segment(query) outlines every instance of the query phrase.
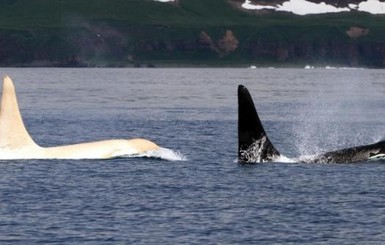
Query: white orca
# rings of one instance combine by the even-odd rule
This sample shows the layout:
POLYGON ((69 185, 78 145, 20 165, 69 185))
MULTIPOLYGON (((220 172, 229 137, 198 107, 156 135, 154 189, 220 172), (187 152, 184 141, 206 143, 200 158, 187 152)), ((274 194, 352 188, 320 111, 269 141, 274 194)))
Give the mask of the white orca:
POLYGON ((281 155, 277 149, 273 146, 266 133, 260 120, 249 92, 243 85, 239 85, 238 90, 238 159, 240 163, 278 162, 283 161, 314 163, 346 163, 361 162, 385 159, 385 140, 374 144, 360 146, 333 151, 318 155, 305 157, 301 157, 297 159, 289 159, 281 155))
POLYGON ((159 150, 159 146, 149 140, 137 138, 135 139, 115 139, 76 144, 51 147, 42 147, 36 144, 29 134, 24 124, 18 105, 14 85, 9 76, 4 76, 3 88, 0 112, 0 159, 6 160, 11 159, 107 159, 126 156, 139 155, 159 150))

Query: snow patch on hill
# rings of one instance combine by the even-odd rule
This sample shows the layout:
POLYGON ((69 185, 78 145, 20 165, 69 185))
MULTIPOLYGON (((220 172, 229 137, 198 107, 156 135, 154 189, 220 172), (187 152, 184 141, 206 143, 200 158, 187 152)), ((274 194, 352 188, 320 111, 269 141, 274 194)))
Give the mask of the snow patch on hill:
POLYGON ((298 15, 319 14, 329 13, 348 12, 352 10, 367 12, 373 14, 385 14, 385 2, 381 2, 378 0, 370 0, 364 1, 358 4, 349 4, 348 7, 338 7, 322 2, 318 4, 304 0, 290 0, 286 1, 281 4, 273 5, 264 5, 252 4, 250 0, 246 0, 242 5, 243 8, 250 10, 261 10, 266 9, 280 11, 291 12, 298 15))

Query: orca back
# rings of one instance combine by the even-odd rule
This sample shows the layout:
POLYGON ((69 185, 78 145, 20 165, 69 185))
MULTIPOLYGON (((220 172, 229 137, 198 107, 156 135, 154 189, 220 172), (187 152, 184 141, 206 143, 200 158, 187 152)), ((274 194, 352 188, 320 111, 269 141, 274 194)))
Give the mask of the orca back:
POLYGON ((381 141, 376 143, 368 145, 363 145, 349 148, 341 149, 329 152, 316 156, 308 161, 306 162, 315 163, 344 163, 363 162, 370 161, 381 160, 385 159, 385 141, 381 141))
POLYGON ((239 84, 238 89, 238 151, 238 160, 241 162, 248 162, 250 163, 271 161, 279 157, 280 157, 280 153, 276 150, 267 136, 256 110, 253 101, 249 92, 245 86, 239 84))

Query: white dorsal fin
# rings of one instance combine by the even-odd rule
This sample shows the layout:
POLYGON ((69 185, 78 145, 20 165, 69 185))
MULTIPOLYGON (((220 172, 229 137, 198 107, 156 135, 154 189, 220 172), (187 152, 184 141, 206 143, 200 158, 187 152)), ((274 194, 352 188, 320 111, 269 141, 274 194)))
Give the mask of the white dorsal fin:
POLYGON ((33 146, 37 146, 31 137, 26 129, 22 119, 18 105, 15 89, 12 81, 9 76, 5 76, 3 83, 3 90, 1 103, 0 116, 0 147, 14 149, 24 147, 33 146))

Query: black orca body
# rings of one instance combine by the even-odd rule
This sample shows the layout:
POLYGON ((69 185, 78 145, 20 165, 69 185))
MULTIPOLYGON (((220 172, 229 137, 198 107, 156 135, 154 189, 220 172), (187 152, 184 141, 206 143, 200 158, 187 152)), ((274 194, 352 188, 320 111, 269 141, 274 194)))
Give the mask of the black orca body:
MULTIPOLYGON (((239 142, 238 149, 238 162, 245 163, 272 162, 277 161, 281 161, 286 158, 281 155, 268 138, 255 108, 253 101, 247 88, 242 85, 239 85, 238 90, 238 138, 239 142)), ((292 160, 296 162, 317 163, 348 163, 368 161, 372 160, 385 159, 385 141, 381 141, 377 143, 338 150, 329 152, 319 155, 306 157, 292 160)))

